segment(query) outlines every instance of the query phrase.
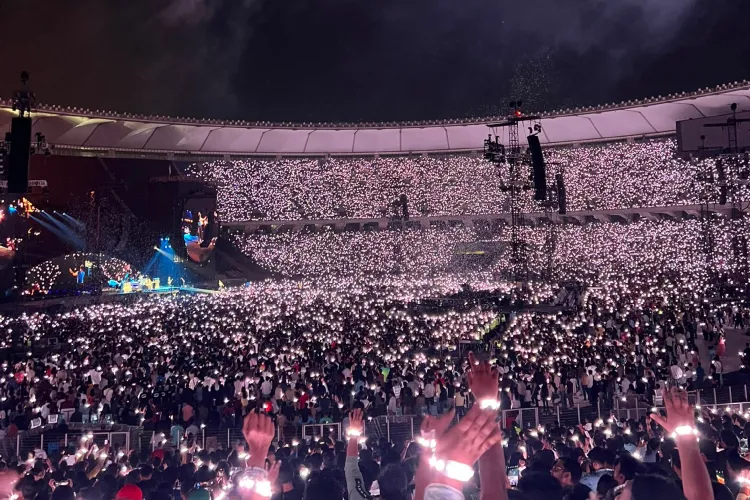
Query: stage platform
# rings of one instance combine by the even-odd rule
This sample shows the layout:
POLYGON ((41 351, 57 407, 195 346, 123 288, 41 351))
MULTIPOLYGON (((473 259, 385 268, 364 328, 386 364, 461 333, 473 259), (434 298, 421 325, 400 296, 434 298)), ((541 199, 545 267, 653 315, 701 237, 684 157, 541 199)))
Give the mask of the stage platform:
POLYGON ((79 307, 88 305, 124 301, 134 298, 154 295, 181 294, 211 294, 222 293, 219 290, 189 286, 181 286, 179 287, 162 287, 126 293, 120 290, 108 288, 103 290, 99 293, 93 293, 89 291, 63 296, 43 296, 0 304, 0 314, 20 314, 24 312, 39 312, 49 309, 65 309, 69 307, 79 307))
POLYGON ((147 289, 140 289, 126 292, 121 289, 117 289, 109 288, 102 290, 102 296, 121 295, 128 296, 150 294, 167 294, 183 292, 186 293, 198 293, 205 294, 218 293, 220 290, 201 288, 190 286, 181 286, 179 287, 168 286, 164 287, 160 287, 147 289))

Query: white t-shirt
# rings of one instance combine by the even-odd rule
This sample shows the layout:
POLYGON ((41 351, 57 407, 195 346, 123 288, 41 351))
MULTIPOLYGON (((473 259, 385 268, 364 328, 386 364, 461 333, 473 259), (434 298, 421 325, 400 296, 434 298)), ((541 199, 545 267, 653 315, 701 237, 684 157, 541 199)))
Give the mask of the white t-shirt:
POLYGON ((626 378, 623 378, 621 381, 621 390, 623 393, 627 393, 628 389, 629 390, 631 382, 626 378))

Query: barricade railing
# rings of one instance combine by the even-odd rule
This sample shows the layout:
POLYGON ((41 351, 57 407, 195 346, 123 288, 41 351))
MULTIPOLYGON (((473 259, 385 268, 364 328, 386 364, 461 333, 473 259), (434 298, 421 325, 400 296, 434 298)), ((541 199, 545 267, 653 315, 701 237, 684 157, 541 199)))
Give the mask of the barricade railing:
POLYGON ((717 404, 717 405, 729 403, 750 401, 748 394, 748 386, 746 385, 725 386, 703 389, 699 389, 695 392, 697 395, 697 400, 699 400, 706 404, 717 404))
POLYGON ((320 439, 324 439, 330 436, 335 440, 340 440, 342 436, 341 429, 341 423, 327 423, 325 424, 306 424, 301 426, 301 435, 303 440, 307 440, 314 441, 320 439))
POLYGON ((241 428, 229 427, 231 428, 207 428, 205 427, 200 429, 200 434, 195 436, 196 440, 201 446, 201 447, 210 451, 220 450, 230 450, 234 448, 239 444, 245 443, 241 428))
POLYGON ((540 424, 539 415, 540 407, 534 407, 532 408, 521 408, 505 410, 502 410, 500 423, 502 428, 509 428, 514 421, 523 429, 535 428, 540 424))
MULTIPOLYGON (((182 435, 175 437, 171 433, 118 424, 69 423, 66 432, 61 432, 56 425, 48 424, 13 436, 0 439, 0 455, 26 457, 38 450, 43 450, 49 454, 72 446, 78 446, 83 435, 91 434, 92 442, 102 447, 106 442, 119 449, 142 451, 179 446, 182 435)), ((607 400, 600 398, 596 405, 578 404, 571 407, 557 406, 548 408, 538 407, 502 410, 499 423, 505 428, 514 420, 525 429, 553 423, 569 426, 583 424, 587 419, 606 418, 613 414, 619 419, 639 419, 654 409, 639 397, 629 396, 624 399, 620 396, 614 398, 611 409, 607 400)), ((750 411, 750 396, 747 385, 736 385, 705 388, 687 393, 692 406, 702 405, 717 412, 723 412, 728 408, 733 412, 744 414, 750 411)), ((385 438, 393 442, 411 439, 419 432, 421 417, 417 415, 383 415, 366 420, 365 432, 368 437, 385 438)), ((341 423, 327 424, 302 424, 286 423, 283 428, 277 427, 277 437, 280 441, 289 442, 331 434, 337 441, 343 437, 341 423)), ((194 437, 195 443, 208 450, 225 449, 229 450, 245 441, 240 427, 220 428, 208 428, 201 425, 200 432, 194 437)), ((656 397, 656 409, 662 409, 662 401, 656 397)))
POLYGON ((421 422, 421 417, 412 415, 383 415, 378 417, 368 418, 365 424, 365 436, 369 438, 375 438, 379 439, 384 438, 394 443, 402 442, 413 439, 416 432, 418 435, 421 422))
MULTIPOLYGON (((138 437, 144 429, 133 427, 123 430, 102 430, 100 426, 85 426, 81 424, 72 424, 65 433, 54 427, 40 428, 19 433, 14 437, 8 437, 0 441, 0 453, 4 456, 17 456, 25 459, 41 451, 49 455, 67 449, 77 449, 84 445, 88 447, 96 444, 100 449, 109 444, 113 449, 129 451, 136 448, 138 437)), ((122 429, 128 426, 117 426, 122 429)))

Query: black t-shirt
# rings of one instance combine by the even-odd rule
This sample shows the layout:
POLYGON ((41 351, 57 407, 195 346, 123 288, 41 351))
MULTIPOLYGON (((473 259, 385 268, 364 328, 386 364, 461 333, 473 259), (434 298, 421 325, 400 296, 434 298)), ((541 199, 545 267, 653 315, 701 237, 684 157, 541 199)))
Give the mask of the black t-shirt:
POLYGON ((321 410, 322 411, 326 412, 330 409, 331 401, 326 395, 319 400, 319 406, 321 410))
POLYGON ((293 482, 292 481, 293 487, 291 491, 279 493, 273 497, 273 500, 302 500, 304 495, 305 483, 298 478, 295 478, 293 482))

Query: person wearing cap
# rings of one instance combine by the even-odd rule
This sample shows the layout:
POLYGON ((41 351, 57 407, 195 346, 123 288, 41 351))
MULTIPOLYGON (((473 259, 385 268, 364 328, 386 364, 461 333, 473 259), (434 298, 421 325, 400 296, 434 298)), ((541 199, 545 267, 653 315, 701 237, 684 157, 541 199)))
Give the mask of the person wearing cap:
POLYGON ((116 493, 115 500, 143 500, 143 494, 141 489, 137 485, 131 484, 127 484, 116 493))

